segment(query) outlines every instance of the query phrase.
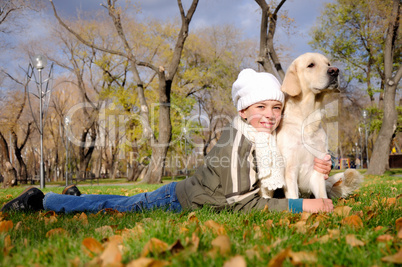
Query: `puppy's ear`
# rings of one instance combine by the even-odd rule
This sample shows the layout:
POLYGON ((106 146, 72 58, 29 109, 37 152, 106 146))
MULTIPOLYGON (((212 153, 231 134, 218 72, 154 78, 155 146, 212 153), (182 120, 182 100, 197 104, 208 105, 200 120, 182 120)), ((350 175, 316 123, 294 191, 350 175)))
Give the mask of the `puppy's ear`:
POLYGON ((296 96, 300 94, 301 92, 301 87, 299 79, 297 74, 296 65, 294 61, 290 66, 287 71, 281 87, 281 90, 291 96, 296 96))

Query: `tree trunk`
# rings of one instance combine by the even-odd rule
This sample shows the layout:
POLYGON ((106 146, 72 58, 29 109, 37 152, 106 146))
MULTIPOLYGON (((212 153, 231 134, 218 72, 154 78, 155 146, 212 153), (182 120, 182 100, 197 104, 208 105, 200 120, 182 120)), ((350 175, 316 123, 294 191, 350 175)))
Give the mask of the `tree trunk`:
POLYGON ((171 134, 172 127, 170 119, 170 94, 172 82, 171 80, 165 81, 164 70, 161 69, 159 73, 159 106, 159 136, 157 141, 154 137, 152 141, 153 142, 152 147, 152 155, 148 170, 146 175, 143 182, 150 183, 161 183, 164 165, 168 149, 169 144, 171 140, 171 134))
POLYGON ((0 132, 0 161, 1 168, 0 172, 4 179, 3 183, 3 187, 6 188, 16 184, 17 182, 17 173, 10 161, 9 155, 9 151, 6 140, 5 139, 2 133, 0 132))
POLYGON ((81 145, 79 149, 79 178, 86 178, 86 172, 94 150, 95 146, 96 136, 97 136, 95 128, 95 124, 93 124, 91 128, 87 129, 85 129, 81 136, 81 144, 86 144, 86 142, 88 134, 90 134, 90 143, 87 147, 87 149, 86 150, 86 145, 81 145))
POLYGON ((397 114, 395 104, 395 98, 397 86, 402 76, 402 66, 400 66, 394 77, 392 77, 393 61, 393 57, 395 45, 395 41, 397 37, 399 25, 401 2, 398 0, 394 0, 392 15, 389 25, 385 42, 384 57, 385 90, 384 95, 384 113, 383 122, 378 136, 374 146, 367 174, 378 175, 382 175, 387 168, 389 160, 389 150, 392 136, 396 129, 397 125, 397 114))
POLYGON ((285 74, 281 66, 279 59, 275 50, 273 41, 277 23, 277 14, 282 6, 287 0, 282 0, 277 6, 275 10, 271 14, 269 5, 267 4, 265 0, 255 0, 261 8, 262 16, 261 15, 260 38, 260 47, 259 56, 257 62, 263 67, 265 72, 268 72, 276 76, 283 80, 285 74))

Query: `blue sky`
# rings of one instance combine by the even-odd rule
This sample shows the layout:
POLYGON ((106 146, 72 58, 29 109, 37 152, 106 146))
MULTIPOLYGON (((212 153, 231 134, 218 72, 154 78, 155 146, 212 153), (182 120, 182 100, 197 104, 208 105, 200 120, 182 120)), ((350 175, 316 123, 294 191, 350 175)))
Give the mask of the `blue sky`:
MULTIPOLYGON (((200 0, 192 21, 190 27, 201 27, 205 25, 233 24, 238 28, 242 30, 247 37, 258 40, 259 36, 260 21, 259 6, 254 0, 200 0)), ((291 58, 295 58, 299 55, 312 50, 308 44, 309 38, 308 33, 327 2, 331 2, 333 0, 289 0, 283 5, 282 10, 287 10, 289 17, 294 18, 294 34, 287 36, 281 28, 277 28, 275 43, 287 45, 287 52, 291 58)), ((176 0, 144 0, 142 1, 135 1, 142 11, 139 16, 165 19, 163 18, 180 15, 176 0)), ((98 10, 104 9, 99 4, 107 1, 101 0, 53 0, 58 11, 63 16, 74 16, 79 8, 85 11, 98 10)), ((183 0, 183 5, 188 8, 192 0, 183 0)), ((120 3, 126 2, 121 0, 120 3)))

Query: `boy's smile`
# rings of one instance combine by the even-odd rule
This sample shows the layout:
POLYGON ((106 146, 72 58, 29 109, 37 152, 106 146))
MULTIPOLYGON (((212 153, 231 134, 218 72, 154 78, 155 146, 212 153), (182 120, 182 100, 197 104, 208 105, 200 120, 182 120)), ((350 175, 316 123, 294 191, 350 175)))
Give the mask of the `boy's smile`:
POLYGON ((266 132, 271 133, 277 128, 279 124, 281 119, 282 109, 282 102, 275 100, 266 100, 254 104, 245 109, 239 111, 239 115, 243 118, 246 119, 249 124, 255 128, 260 132, 266 132))

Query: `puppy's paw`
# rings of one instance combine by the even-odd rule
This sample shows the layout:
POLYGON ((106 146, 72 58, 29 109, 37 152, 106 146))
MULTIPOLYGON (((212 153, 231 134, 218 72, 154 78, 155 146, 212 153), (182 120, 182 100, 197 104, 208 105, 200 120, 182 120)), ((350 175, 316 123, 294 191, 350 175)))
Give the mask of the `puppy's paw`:
POLYGON ((359 172, 354 169, 347 169, 344 173, 340 173, 330 177, 329 180, 332 179, 332 187, 327 187, 328 197, 332 199, 337 198, 345 198, 347 197, 360 187, 360 185, 363 181, 363 176, 359 172))

